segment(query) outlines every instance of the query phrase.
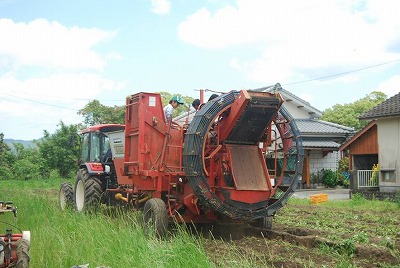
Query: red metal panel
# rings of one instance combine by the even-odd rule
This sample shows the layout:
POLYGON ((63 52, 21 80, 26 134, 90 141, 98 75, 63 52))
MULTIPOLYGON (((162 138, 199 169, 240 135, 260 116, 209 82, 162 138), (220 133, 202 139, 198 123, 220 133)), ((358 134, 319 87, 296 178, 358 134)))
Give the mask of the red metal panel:
POLYGON ((171 129, 165 122, 163 108, 160 95, 151 93, 138 93, 127 98, 126 113, 126 128, 125 133, 126 137, 125 144, 125 171, 136 187, 140 190, 146 190, 155 191, 154 196, 158 196, 160 191, 167 191, 170 187, 167 182, 167 175, 175 171, 174 180, 179 176, 175 172, 182 172, 182 154, 183 132, 182 128, 178 125, 172 124, 171 129))
POLYGON ((132 184, 132 180, 127 176, 121 175, 123 174, 124 160, 123 158, 115 158, 114 161, 115 170, 117 174, 118 179, 118 183, 121 184, 131 185, 132 184))
POLYGON ((223 141, 227 138, 230 133, 246 107, 250 99, 250 97, 247 91, 246 90, 242 90, 239 94, 239 95, 234 102, 231 107, 231 110, 228 116, 221 127, 221 132, 219 136, 219 141, 223 141))

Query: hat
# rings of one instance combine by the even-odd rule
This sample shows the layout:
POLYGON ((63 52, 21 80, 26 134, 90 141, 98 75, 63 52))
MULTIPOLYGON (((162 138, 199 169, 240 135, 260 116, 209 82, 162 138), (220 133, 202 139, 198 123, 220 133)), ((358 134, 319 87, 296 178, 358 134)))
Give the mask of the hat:
POLYGON ((175 101, 180 104, 184 104, 184 102, 181 97, 177 96, 173 96, 171 99, 171 101, 175 101))

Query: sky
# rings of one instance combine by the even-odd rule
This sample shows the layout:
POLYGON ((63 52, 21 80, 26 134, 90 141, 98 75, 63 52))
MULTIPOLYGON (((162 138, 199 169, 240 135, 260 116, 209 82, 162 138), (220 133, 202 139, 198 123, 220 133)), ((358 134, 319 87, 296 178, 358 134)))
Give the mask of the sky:
POLYGON ((68 125, 82 122, 83 118, 76 113, 92 100, 96 99, 107 106, 124 105, 126 96, 140 92, 157 92, 166 91, 172 94, 178 93, 195 98, 199 97, 199 89, 207 89, 206 100, 214 91, 223 92, 245 89, 254 89, 280 83, 283 88, 307 101, 314 107, 322 111, 336 104, 347 104, 364 97, 373 91, 381 91, 390 97, 400 92, 400 1, 378 0, 350 1, 318 0, 279 1, 265 0, 84 0, 80 1, 50 0, 0 0, 0 132, 8 139, 32 140, 42 138, 44 129, 53 134, 61 121, 68 125))

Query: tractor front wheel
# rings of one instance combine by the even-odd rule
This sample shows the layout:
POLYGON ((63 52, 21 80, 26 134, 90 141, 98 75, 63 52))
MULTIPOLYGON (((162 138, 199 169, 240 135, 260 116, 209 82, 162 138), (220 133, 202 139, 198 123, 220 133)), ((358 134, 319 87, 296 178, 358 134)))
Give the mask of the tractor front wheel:
POLYGON ((97 209, 100 204, 101 200, 102 192, 101 182, 98 178, 87 173, 87 171, 81 168, 78 172, 75 184, 75 207, 78 212, 88 212, 97 209))
POLYGON ((165 202, 161 199, 157 198, 152 198, 145 203, 143 212, 143 216, 145 225, 145 229, 146 233, 150 233, 154 232, 159 237, 164 236, 167 230, 168 222, 168 217, 167 210, 165 202))
POLYGON ((59 200, 61 208, 61 210, 66 210, 64 209, 69 208, 73 207, 74 201, 74 193, 72 185, 68 182, 65 182, 61 184, 59 192, 59 200))

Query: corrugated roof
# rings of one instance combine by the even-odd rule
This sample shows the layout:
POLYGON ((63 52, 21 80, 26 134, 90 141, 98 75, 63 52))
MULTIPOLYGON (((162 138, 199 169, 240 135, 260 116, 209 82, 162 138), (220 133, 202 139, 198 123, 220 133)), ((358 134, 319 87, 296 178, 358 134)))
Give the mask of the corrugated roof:
POLYGON ((364 113, 360 116, 359 115, 359 119, 372 119, 384 117, 396 116, 400 116, 400 91, 398 94, 390 98, 374 107, 370 110, 364 113))
POLYGON ((301 134, 344 134, 346 135, 354 133, 354 129, 352 128, 333 123, 321 120, 313 119, 295 119, 295 122, 301 134))

